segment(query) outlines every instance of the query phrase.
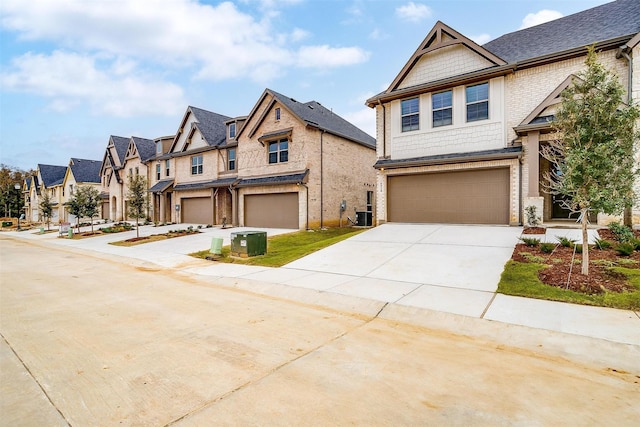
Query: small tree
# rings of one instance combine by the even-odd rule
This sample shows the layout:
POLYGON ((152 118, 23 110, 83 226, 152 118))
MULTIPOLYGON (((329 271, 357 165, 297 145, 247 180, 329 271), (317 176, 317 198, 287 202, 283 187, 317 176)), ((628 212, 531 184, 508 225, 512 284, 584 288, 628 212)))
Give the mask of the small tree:
POLYGON ((100 192, 96 188, 89 186, 85 186, 78 188, 78 193, 82 193, 83 207, 83 216, 90 218, 91 228, 91 232, 95 231, 94 230, 93 225, 93 221, 94 217, 98 214, 99 210, 100 202, 100 192))
POLYGON ((598 62, 594 47, 590 47, 585 63, 587 67, 562 94, 562 103, 556 115, 554 124, 561 137, 542 148, 542 155, 550 161, 558 165, 558 172, 547 174, 549 193, 566 196, 565 207, 574 212, 579 212, 582 229, 582 274, 589 275, 589 257, 587 228, 589 212, 603 212, 609 214, 619 214, 634 201, 633 184, 638 173, 637 167, 634 163, 634 145, 639 138, 634 126, 640 114, 638 107, 623 104, 622 97, 624 90, 614 74, 598 62))
POLYGON ((129 187, 127 195, 128 201, 128 212, 129 216, 136 219, 136 234, 139 238, 139 220, 147 217, 147 179, 141 175, 135 175, 130 177, 129 178, 129 187))
POLYGON ((41 212, 42 217, 43 217, 47 224, 47 230, 51 229, 50 228, 50 221, 53 211, 53 207, 52 198, 49 193, 44 189, 42 194, 41 199, 39 203, 39 208, 41 212))
POLYGON ((85 196, 80 190, 78 187, 72 195, 70 199, 66 204, 68 208, 69 213, 75 216, 77 220, 77 228, 79 232, 80 226, 80 219, 84 214, 84 210, 85 202, 84 198, 85 196))

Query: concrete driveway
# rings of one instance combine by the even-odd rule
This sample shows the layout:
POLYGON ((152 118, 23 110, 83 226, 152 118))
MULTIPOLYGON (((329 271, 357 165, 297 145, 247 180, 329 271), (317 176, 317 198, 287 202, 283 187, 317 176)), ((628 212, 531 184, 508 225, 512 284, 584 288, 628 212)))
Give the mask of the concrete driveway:
POLYGON ((385 224, 286 265, 283 269, 312 272, 297 283, 304 281, 307 287, 331 292, 376 299, 384 301, 478 317, 482 315, 492 299, 505 263, 510 257, 521 233, 521 227, 426 224, 385 224))

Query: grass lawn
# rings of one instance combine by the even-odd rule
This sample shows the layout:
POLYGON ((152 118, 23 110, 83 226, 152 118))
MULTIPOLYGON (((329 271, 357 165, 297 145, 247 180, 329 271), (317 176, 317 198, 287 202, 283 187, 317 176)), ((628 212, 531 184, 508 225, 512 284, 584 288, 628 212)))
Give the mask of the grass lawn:
POLYGON ((640 309, 640 270, 636 268, 612 267, 613 271, 623 274, 627 277, 628 281, 635 289, 634 291, 618 293, 606 291, 600 294, 590 295, 547 285, 541 282, 538 277, 538 272, 546 267, 542 263, 525 263, 509 260, 506 264, 499 283, 497 292, 509 295, 589 305, 635 310, 640 309))
MULTIPOLYGON (((364 229, 356 229, 345 227, 343 228, 333 228, 322 230, 301 231, 282 235, 275 236, 268 238, 267 247, 267 254, 248 258, 240 258, 230 256, 230 247, 226 246, 222 248, 222 256, 216 259, 217 262, 234 263, 272 267, 279 267, 338 242, 361 233, 364 229)), ((208 249, 190 254, 192 256, 205 259, 212 254, 208 249)))

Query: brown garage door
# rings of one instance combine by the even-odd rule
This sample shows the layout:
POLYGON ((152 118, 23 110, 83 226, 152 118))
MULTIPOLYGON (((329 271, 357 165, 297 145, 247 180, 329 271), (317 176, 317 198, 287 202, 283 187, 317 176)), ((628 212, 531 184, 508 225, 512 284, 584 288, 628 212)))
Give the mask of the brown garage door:
POLYGON ((245 195, 244 200, 245 226, 299 229, 299 223, 298 193, 278 193, 275 194, 245 195))
POLYGON ((388 209, 389 221, 398 222, 427 223, 509 224, 509 168, 494 169, 396 176, 388 177, 388 209))
POLYGON ((185 198, 181 199, 182 223, 206 224, 213 224, 213 203, 210 197, 198 197, 196 198, 185 198))

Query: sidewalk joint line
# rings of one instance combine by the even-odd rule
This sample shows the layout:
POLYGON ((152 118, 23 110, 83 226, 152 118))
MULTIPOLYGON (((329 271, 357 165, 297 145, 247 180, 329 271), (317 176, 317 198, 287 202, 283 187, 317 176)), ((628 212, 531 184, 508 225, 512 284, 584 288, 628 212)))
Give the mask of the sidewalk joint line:
POLYGON ((61 411, 55 404, 47 392, 36 378, 30 369, 23 360, 17 353, 2 333, 0 335, 9 348, 16 357, 32 379, 36 383, 51 405, 55 409, 69 427, 73 426, 71 424, 61 411))
POLYGON ((493 294, 490 300, 480 316, 480 319, 484 319, 484 317, 495 299, 497 295, 497 292, 493 292, 493 294))

